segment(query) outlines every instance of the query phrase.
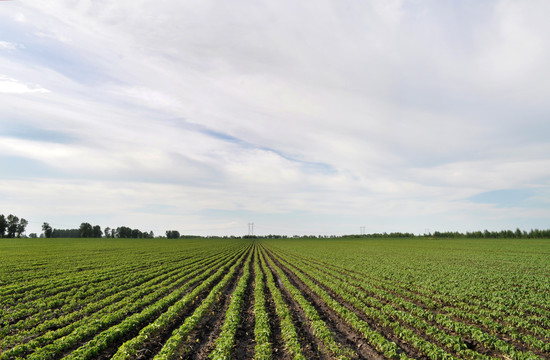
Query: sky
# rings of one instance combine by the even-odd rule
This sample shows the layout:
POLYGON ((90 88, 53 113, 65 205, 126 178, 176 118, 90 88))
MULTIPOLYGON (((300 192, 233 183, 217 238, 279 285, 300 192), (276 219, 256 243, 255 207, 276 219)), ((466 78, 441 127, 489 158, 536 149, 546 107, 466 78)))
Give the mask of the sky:
POLYGON ((382 232, 426 232, 550 228, 550 21, 550 1, 441 1, 261 0, 257 1, 163 0, 119 0, 115 1, 69 0, 35 1, 0 1, 0 212, 28 219, 27 233, 40 233, 44 221, 59 229, 76 228, 83 222, 108 227, 128 226, 161 235, 168 229, 196 235, 247 235, 251 221, 256 235, 337 235, 382 232))

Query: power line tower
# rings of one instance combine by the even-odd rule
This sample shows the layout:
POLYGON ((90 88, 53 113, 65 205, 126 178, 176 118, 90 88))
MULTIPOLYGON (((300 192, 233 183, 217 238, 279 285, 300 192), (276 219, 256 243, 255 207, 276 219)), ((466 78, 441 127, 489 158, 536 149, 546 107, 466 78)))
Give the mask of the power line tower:
POLYGON ((248 223, 248 235, 254 235, 254 223, 252 222, 250 223, 248 223))
POLYGON ((360 229, 360 235, 365 235, 366 226, 361 226, 360 229))

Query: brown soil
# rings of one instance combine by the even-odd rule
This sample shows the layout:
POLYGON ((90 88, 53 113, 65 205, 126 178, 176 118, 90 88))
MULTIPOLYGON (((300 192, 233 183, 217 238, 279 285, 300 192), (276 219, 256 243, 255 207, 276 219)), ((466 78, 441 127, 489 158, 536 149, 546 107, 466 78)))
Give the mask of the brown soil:
POLYGON ((274 301, 271 294, 269 290, 266 285, 265 290, 266 308, 270 321, 270 342, 272 346, 272 355, 273 359, 289 360, 293 357, 289 354, 284 345, 284 340, 282 337, 280 322, 277 315, 274 301))
POLYGON ((224 316, 229 306, 232 294, 237 286, 238 280, 242 275, 244 266, 244 262, 240 268, 224 288, 218 298, 219 299, 201 320, 195 330, 191 332, 187 341, 183 343, 176 355, 175 359, 208 359, 208 355, 212 352, 215 347, 215 342, 221 332, 221 328, 225 320, 224 316))
POLYGON ((255 353, 255 335, 254 331, 255 327, 254 300, 254 291, 253 293, 255 274, 253 263, 254 254, 252 256, 250 270, 251 271, 244 297, 243 307, 241 311, 241 319, 235 335, 235 344, 232 350, 231 359, 244 360, 249 360, 253 358, 255 353))
MULTIPOLYGON (((192 314, 195 309, 199 306, 201 301, 206 297, 214 285, 213 284, 210 288, 203 291, 196 297, 194 301, 187 306, 180 315, 173 320, 170 325, 161 331, 155 336, 151 337, 138 352, 136 359, 142 360, 146 359, 150 359, 159 351, 175 329, 189 316, 192 314)), ((103 351, 97 358, 101 360, 105 359, 109 359, 117 352, 119 347, 125 342, 138 335, 141 328, 140 328, 128 333, 124 337, 113 343, 103 351)), ((182 297, 186 294, 194 290, 198 283, 190 287, 182 297)), ((229 271, 227 270, 224 274, 225 274, 229 271)), ((183 286, 184 284, 179 285, 183 286)))
POLYGON ((353 350, 357 354, 356 359, 384 359, 384 356, 380 354, 368 344, 362 335, 350 326, 316 294, 306 285, 291 271, 283 265, 271 254, 269 255, 276 264, 286 275, 289 279, 292 285, 298 288, 306 300, 312 304, 333 335, 336 341, 353 350))
POLYGON ((287 289, 283 286, 276 273, 266 259, 266 263, 269 269, 272 273, 275 280, 275 285, 280 291, 284 300, 293 316, 293 323, 296 329, 296 330, 300 344, 300 348, 304 356, 308 359, 319 359, 323 360, 331 358, 321 341, 315 336, 305 314, 294 299, 287 289))
MULTIPOLYGON (((426 320, 427 323, 440 329, 451 335, 459 336, 469 349, 484 355, 499 357, 503 356, 500 352, 486 347, 477 341, 467 336, 461 335, 441 326, 435 322, 426 320)), ((413 331, 417 335, 438 346, 456 356, 461 357, 453 349, 449 348, 442 344, 434 338, 417 329, 399 321, 401 325, 413 331)), ((309 275, 304 273, 307 276, 329 293, 339 302, 344 305, 349 309, 355 312, 364 320, 370 323, 371 320, 344 300, 338 295, 328 288, 319 283, 309 275)), ((435 315, 441 313, 434 309, 429 309, 423 304, 388 289, 384 289, 387 291, 425 309, 425 310, 430 311, 435 315)), ((349 274, 352 273, 359 274, 359 273, 347 271, 343 270, 335 270, 337 273, 359 281, 363 280, 349 274)), ((359 286, 356 286, 357 290, 368 294, 376 298, 386 305, 387 301, 359 286)), ((333 273, 329 273, 325 270, 329 264, 321 263, 324 268, 317 268, 325 274, 344 280, 333 273)), ((395 336, 388 338, 400 345, 399 340, 395 336)), ((470 325, 474 325, 460 319, 453 318, 453 320, 462 322, 470 325)), ((399 306, 392 304, 397 309, 407 311, 407 310, 399 306)), ((373 326, 378 326, 377 331, 382 333, 379 326, 376 324, 373 326)), ((411 348, 405 342, 404 346, 411 348)), ((519 350, 528 350, 518 347, 519 350)), ((330 266, 334 269, 337 266, 330 266)), ((386 330, 391 332, 391 328, 386 330)), ((518 342, 511 342, 513 344, 518 342)))

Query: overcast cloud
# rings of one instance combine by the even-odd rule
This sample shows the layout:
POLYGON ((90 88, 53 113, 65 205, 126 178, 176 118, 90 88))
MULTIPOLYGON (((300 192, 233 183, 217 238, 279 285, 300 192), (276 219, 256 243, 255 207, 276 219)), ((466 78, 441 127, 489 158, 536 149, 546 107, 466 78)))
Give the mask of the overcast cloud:
POLYGON ((160 234, 175 228, 185 234, 217 235, 246 234, 248 222, 254 222, 256 234, 351 234, 366 226, 366 232, 527 229, 550 228, 550 30, 548 1, 237 1, 25 1, 0 2, 0 213, 28 218, 28 232, 39 232, 44 221, 57 228, 75 228, 85 221, 105 227, 128 226, 160 234))

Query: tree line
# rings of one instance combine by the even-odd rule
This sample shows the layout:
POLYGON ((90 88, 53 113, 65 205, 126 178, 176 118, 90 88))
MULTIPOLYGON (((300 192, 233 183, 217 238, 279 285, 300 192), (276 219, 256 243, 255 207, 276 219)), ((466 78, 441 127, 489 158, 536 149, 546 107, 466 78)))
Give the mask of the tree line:
POLYGON ((449 231, 445 232, 436 231, 432 233, 429 232, 424 234, 418 235, 411 233, 391 232, 393 233, 376 233, 356 235, 347 235, 344 237, 367 238, 399 238, 422 237, 447 238, 470 238, 474 239, 479 238, 505 238, 522 239, 545 238, 550 238, 550 229, 546 230, 532 229, 528 232, 518 228, 514 231, 510 230, 492 231, 487 230, 461 233, 462 232, 453 232, 449 231))
POLYGON ((4 216, 4 214, 0 214, 0 238, 6 237, 9 238, 21 237, 21 236, 25 231, 25 229, 29 223, 28 221, 22 218, 20 219, 16 216, 12 214, 7 215, 9 216, 4 216))
POLYGON ((5 237, 10 238, 20 238, 25 231, 27 224, 28 226, 28 222, 25 218, 20 218, 10 213, 7 217, 3 214, 0 214, 0 239, 5 237))
POLYGON ((83 222, 78 229, 53 229, 48 222, 44 222, 42 226, 44 237, 49 238, 99 238, 103 237, 110 238, 154 238, 154 234, 153 231, 142 231, 138 229, 133 229, 129 227, 123 226, 115 228, 106 227, 103 231, 99 225, 92 225, 87 222, 83 222))
MULTIPOLYGON (((517 239, 532 238, 550 238, 550 229, 544 230, 532 229, 528 232, 518 228, 514 231, 510 230, 492 231, 487 230, 461 233, 462 232, 441 232, 437 231, 420 235, 416 235, 412 233, 404 232, 379 233, 346 235, 343 237, 364 238, 400 238, 423 237, 448 238, 513 238, 517 239)), ((58 229, 52 228, 49 223, 44 222, 42 226, 43 234, 42 236, 48 238, 98 238, 102 237, 111 238, 154 238, 154 231, 143 231, 124 226, 114 228, 106 227, 103 231, 99 225, 92 225, 87 222, 81 223, 80 227, 76 229, 58 229)), ((28 222, 26 219, 11 214, 7 216, 0 214, 0 238, 20 238, 25 232, 28 222)), ((165 237, 169 239, 174 239, 190 237, 202 237, 198 236, 180 235, 179 231, 175 230, 168 230, 165 237)), ((246 235, 241 237, 244 238, 289 238, 285 235, 268 235, 264 236, 246 235)), ((336 238, 341 236, 306 235, 302 236, 294 235, 293 238, 336 238)), ((240 236, 231 236, 230 238, 241 238, 240 236)), ((36 237, 36 234, 30 234, 30 237, 36 237)))

